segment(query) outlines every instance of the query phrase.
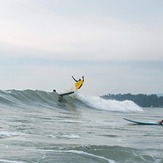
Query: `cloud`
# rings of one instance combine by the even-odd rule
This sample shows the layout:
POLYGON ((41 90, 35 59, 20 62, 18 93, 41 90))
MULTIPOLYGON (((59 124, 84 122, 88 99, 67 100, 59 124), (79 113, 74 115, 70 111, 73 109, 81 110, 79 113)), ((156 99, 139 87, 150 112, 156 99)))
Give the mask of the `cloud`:
MULTIPOLYGON (((34 1, 23 2, 19 0, 13 1, 8 0, 2 3, 2 8, 1 12, 3 16, 1 22, 0 43, 7 46, 3 46, 4 51, 8 51, 22 55, 37 55, 63 59, 68 58, 76 60, 151 60, 158 60, 163 59, 162 53, 163 49, 161 44, 162 40, 163 27, 162 24, 150 25, 148 23, 140 21, 136 19, 127 19, 123 17, 131 11, 128 6, 125 14, 122 9, 118 12, 111 10, 110 13, 104 5, 113 6, 113 4, 104 2, 99 4, 96 0, 93 4, 92 0, 87 2, 81 2, 81 8, 79 8, 80 5, 74 1, 62 1, 64 2, 56 1, 48 1, 48 3, 41 1, 32 2, 34 1), (76 8, 72 7, 76 4, 76 8), (84 8, 87 3, 85 11, 84 8)), ((113 7, 120 9, 119 5, 113 7)), ((131 13, 135 14, 136 11, 131 13)))

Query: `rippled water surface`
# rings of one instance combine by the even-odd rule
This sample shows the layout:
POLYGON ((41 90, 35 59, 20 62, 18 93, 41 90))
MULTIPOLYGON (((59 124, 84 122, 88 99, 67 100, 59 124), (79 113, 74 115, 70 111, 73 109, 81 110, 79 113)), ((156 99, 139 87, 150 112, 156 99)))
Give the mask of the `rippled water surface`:
POLYGON ((88 104, 79 104, 79 102, 72 104, 74 101, 69 101, 57 102, 57 105, 53 107, 33 106, 23 107, 1 106, 0 111, 1 115, 0 122, 0 162, 18 163, 21 162, 59 163, 108 163, 106 162, 115 163, 124 163, 122 162, 131 163, 159 163, 163 162, 163 146, 162 144, 163 126, 138 125, 134 125, 131 123, 124 120, 123 118, 127 118, 146 121, 158 121, 162 118, 163 108, 145 108, 144 111, 121 111, 101 109, 87 107, 88 104))

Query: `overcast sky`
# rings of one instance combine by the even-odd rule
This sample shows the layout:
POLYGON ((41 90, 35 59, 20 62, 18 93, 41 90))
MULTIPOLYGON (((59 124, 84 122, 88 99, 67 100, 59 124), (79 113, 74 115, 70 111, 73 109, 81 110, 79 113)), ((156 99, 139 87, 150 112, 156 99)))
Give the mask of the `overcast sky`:
POLYGON ((0 0, 0 89, 4 90, 11 89, 18 89, 20 90, 29 89, 51 91, 55 89, 59 92, 63 92, 69 90, 72 86, 74 82, 71 77, 73 75, 77 79, 84 75, 85 77, 85 82, 80 92, 84 94, 97 95, 103 95, 109 93, 145 93, 149 94, 154 93, 163 93, 163 0, 0 0))

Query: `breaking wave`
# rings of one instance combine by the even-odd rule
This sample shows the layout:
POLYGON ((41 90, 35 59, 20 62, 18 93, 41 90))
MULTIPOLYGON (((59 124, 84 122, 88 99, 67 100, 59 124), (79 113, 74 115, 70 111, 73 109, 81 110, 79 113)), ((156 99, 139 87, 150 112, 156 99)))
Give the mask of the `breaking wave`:
POLYGON ((100 97, 96 96, 87 96, 80 94, 76 92, 72 95, 61 98, 58 93, 54 92, 49 92, 34 90, 25 90, 21 91, 17 90, 8 90, 6 91, 0 90, 0 106, 3 107, 18 107, 23 108, 34 107, 51 108, 51 109, 55 108, 59 108, 72 107, 79 108, 95 109, 109 111, 131 112, 136 111, 144 111, 140 107, 133 102, 127 100, 122 102, 113 100, 106 100, 100 97))
POLYGON ((88 97, 90 96, 79 95, 78 93, 78 99, 82 100, 83 101, 88 105, 100 110, 115 111, 120 111, 124 112, 131 111, 143 111, 140 107, 133 102, 128 100, 123 101, 109 100, 104 99, 98 96, 88 97))

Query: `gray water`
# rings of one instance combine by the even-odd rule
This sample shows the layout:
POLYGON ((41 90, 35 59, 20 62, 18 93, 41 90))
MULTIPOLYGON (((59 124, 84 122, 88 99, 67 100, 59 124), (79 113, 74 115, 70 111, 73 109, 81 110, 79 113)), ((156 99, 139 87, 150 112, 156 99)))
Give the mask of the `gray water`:
POLYGON ((35 163, 109 163, 159 163, 163 162, 163 146, 162 144, 163 126, 138 125, 134 125, 131 123, 124 120, 124 117, 138 120, 151 121, 158 121, 162 118, 163 108, 143 108, 144 112, 136 111, 137 112, 112 111, 90 108, 83 105, 70 105, 69 102, 58 102, 58 107, 54 107, 30 106, 26 108, 21 107, 1 106, 0 111, 1 115, 0 122, 0 162, 5 163, 24 163, 28 162, 35 163))

